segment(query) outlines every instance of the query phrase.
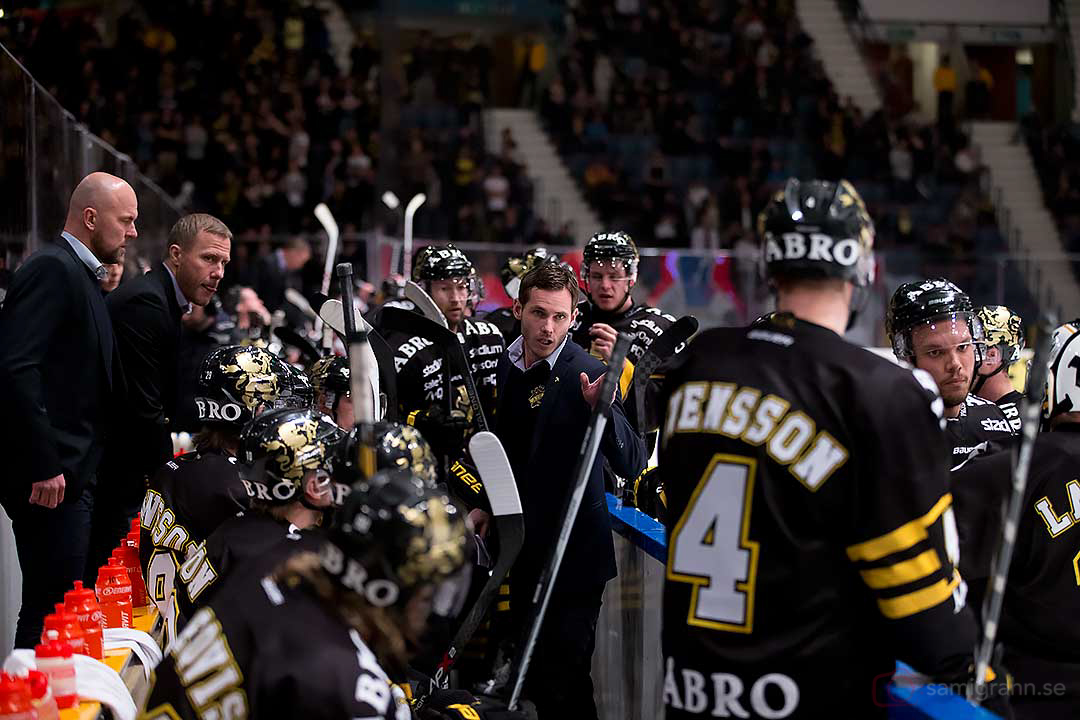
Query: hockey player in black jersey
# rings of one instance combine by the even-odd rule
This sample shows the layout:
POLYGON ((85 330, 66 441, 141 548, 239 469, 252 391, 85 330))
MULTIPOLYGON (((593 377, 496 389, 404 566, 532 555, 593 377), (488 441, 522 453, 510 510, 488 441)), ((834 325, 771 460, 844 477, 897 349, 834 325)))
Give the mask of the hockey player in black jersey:
POLYGON ((258 347, 232 346, 216 349, 204 360, 198 374, 195 407, 203 429, 195 436, 195 452, 186 454, 166 463, 150 478, 140 515, 140 559, 150 599, 157 607, 163 619, 166 645, 174 639, 177 627, 183 624, 177 600, 190 578, 177 574, 188 550, 204 541, 219 525, 249 507, 248 495, 241 480, 237 458, 240 432, 244 425, 264 411, 280 407, 302 407, 309 402, 308 390, 278 358, 258 347))
MULTIPOLYGON (((412 715, 403 692, 390 682, 402 682, 408 658, 420 642, 430 612, 450 614, 465 595, 465 522, 449 498, 402 471, 387 471, 355 486, 316 552, 297 553, 271 574, 246 573, 229 578, 223 591, 195 615, 156 670, 154 684, 141 717, 150 720, 191 720, 214 717, 274 719, 283 718, 331 719, 364 718, 408 720, 412 715)), ((448 709, 447 717, 477 718, 482 716, 469 707, 457 714, 448 709)))
POLYGON ((319 359, 308 368, 308 376, 314 392, 314 408, 332 417, 339 427, 350 428, 355 425, 353 406, 350 394, 350 370, 347 358, 331 355, 319 359))
POLYGON ((1003 411, 993 403, 972 394, 971 390, 985 353, 985 339, 983 329, 967 294, 944 277, 902 284, 892 296, 886 316, 886 330, 896 358, 929 373, 934 379, 944 404, 951 467, 957 466, 975 450, 1006 441, 1015 433, 1003 411))
POLYGON ((656 308, 634 303, 631 291, 637 280, 639 254, 633 239, 625 231, 594 234, 584 248, 581 274, 587 300, 579 305, 577 318, 571 331, 573 340, 592 354, 606 361, 610 356, 618 332, 624 332, 635 338, 627 357, 631 363, 636 364, 650 344, 675 322, 676 318, 656 308))
POLYGON ((188 618, 220 590, 221 580, 239 568, 261 567, 266 569, 318 539, 308 530, 319 526, 330 509, 342 503, 349 488, 331 479, 332 461, 337 445, 344 437, 343 431, 327 416, 315 410, 286 408, 262 414, 246 426, 240 436, 238 457, 241 462, 241 482, 248 494, 249 510, 220 524, 203 543, 190 546, 178 573, 185 583, 177 595, 182 614, 188 618))
POLYGON ((521 280, 526 274, 541 262, 559 262, 558 257, 542 246, 528 250, 524 255, 511 257, 505 262, 500 271, 500 277, 505 291, 511 302, 509 306, 498 308, 486 314, 483 319, 499 328, 505 343, 509 345, 520 336, 520 321, 515 318, 513 311, 513 301, 517 299, 521 280))
MULTIPOLYGON (((1080 495, 1080 383, 1080 320, 1075 320, 1054 331, 1043 410, 1043 432, 1036 438, 1016 536, 1015 547, 1006 584, 998 638, 1004 646, 1004 664, 1016 679, 1011 702, 1016 717, 1051 720, 1080 717, 1080 627, 1076 619, 1080 589, 1080 495)), ((983 595, 990 576, 992 558, 1001 538, 1002 506, 1012 490, 1014 453, 1001 452, 972 459, 952 474, 961 545, 961 568, 975 595, 983 595)))
POLYGON ((977 315, 983 327, 986 341, 985 355, 979 367, 973 391, 977 396, 995 403, 1004 412, 1014 433, 1019 433, 1023 427, 1019 409, 1023 394, 1015 388, 1009 376, 1009 370, 1013 364, 1019 361, 1024 345, 1022 319, 1005 306, 989 305, 979 309, 977 315))
POLYGON ((900 658, 932 677, 960 677, 969 672, 976 623, 963 604, 961 580, 954 568, 955 533, 940 412, 932 382, 843 340, 856 293, 873 279, 873 227, 862 201, 850 183, 790 180, 762 213, 765 270, 776 291, 777 311, 748 327, 703 330, 667 372, 659 465, 667 500, 668 553, 663 607, 664 697, 667 717, 844 718, 886 717, 881 691, 900 658))
MULTIPOLYGON (((453 460, 460 457, 464 443, 475 427, 463 377, 456 374, 448 378, 444 368, 447 357, 445 351, 423 335, 376 327, 394 351, 399 416, 420 430, 439 456, 453 460)), ((502 336, 497 327, 485 321, 475 321, 466 317, 474 266, 463 253, 452 245, 423 247, 416 256, 411 278, 430 295, 446 319, 448 328, 464 339, 466 353, 485 414, 490 416, 494 410, 496 364, 504 348, 502 336)))

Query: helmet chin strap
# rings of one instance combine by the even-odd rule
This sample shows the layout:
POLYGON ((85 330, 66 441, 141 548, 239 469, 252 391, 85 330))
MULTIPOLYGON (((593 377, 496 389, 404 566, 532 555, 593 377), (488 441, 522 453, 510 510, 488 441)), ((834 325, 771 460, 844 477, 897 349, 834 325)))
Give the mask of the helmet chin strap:
POLYGON ((854 285, 853 289, 851 302, 849 308, 849 314, 845 330, 846 333, 853 328, 860 314, 865 308, 870 296, 869 286, 864 286, 854 285))

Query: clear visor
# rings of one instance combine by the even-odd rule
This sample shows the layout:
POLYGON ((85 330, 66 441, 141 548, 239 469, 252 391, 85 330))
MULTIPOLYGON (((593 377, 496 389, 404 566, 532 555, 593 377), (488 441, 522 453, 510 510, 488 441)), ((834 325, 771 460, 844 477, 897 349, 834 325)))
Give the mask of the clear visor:
POLYGON ((969 313, 950 313, 917 325, 906 331, 896 334, 893 339, 894 350, 899 357, 924 357, 937 358, 956 350, 974 352, 980 361, 985 340, 982 326, 977 317, 969 313))
POLYGON ((471 563, 465 563, 459 570, 436 585, 432 598, 432 614, 449 619, 457 618, 463 609, 469 590, 472 574, 472 567, 471 563))

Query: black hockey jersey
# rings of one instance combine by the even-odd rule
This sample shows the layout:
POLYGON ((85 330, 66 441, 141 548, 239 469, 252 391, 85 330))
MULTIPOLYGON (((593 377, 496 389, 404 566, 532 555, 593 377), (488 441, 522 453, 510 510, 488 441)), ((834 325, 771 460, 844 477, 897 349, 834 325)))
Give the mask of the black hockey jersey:
POLYGON ((179 635, 163 662, 157 668, 142 720, 203 720, 215 718, 346 720, 352 718, 407 720, 412 716, 403 692, 391 682, 361 637, 303 584, 293 587, 276 583, 271 577, 247 573, 231 578, 211 604, 199 610, 179 635))
POLYGON ((177 597, 188 593, 187 586, 195 578, 178 573, 189 549, 201 543, 222 523, 248 508, 248 495, 239 477, 237 459, 217 451, 186 454, 167 462, 150 478, 140 514, 140 559, 150 600, 155 603, 163 619, 166 644, 174 639, 176 631, 184 623, 177 597))
POLYGON ((975 450, 985 451, 990 444, 1000 445, 1007 442, 1015 432, 1004 412, 994 403, 969 393, 964 403, 960 405, 959 416, 952 418, 946 418, 946 433, 951 446, 950 467, 955 467, 962 463, 975 450))
POLYGON ((499 329, 503 337, 505 345, 508 346, 521 335, 521 328, 520 321, 514 316, 512 307, 501 307, 493 310, 484 315, 482 319, 486 322, 493 324, 499 329))
POLYGON ((317 551, 321 543, 321 534, 317 529, 305 530, 261 512, 250 511, 225 521, 201 543, 190 547, 179 570, 180 577, 189 578, 177 597, 182 616, 186 618, 191 617, 197 609, 207 604, 221 588, 223 580, 239 570, 243 572, 269 572, 296 552, 303 550, 317 551))
POLYGON ((963 585, 947 547, 956 545, 941 420, 935 409, 936 390, 929 375, 912 373, 851 344, 828 329, 778 313, 745 328, 706 330, 696 337, 667 374, 663 394, 668 400, 661 430, 660 463, 667 505, 668 551, 663 611, 664 695, 668 719, 705 716, 770 717, 885 717, 883 691, 899 658, 928 674, 961 672, 968 665, 975 638, 975 620, 963 604, 963 585))
MULTIPOLYGON (((468 416, 470 410, 463 378, 455 373, 450 379, 450 400, 447 399, 447 380, 443 370, 444 352, 427 338, 409 335, 396 331, 388 331, 383 336, 394 351, 400 417, 405 418, 411 412, 438 404, 463 411, 468 416)), ((497 327, 490 323, 465 318, 458 334, 463 338, 473 377, 486 416, 491 419, 495 406, 495 383, 498 360, 504 349, 503 337, 497 327)))
MULTIPOLYGON (((1080 598, 1080 479, 1080 425, 1070 424, 1038 436, 1033 452, 1007 584, 998 636, 1005 648, 1003 665, 1009 669, 1022 692, 1012 694, 1013 705, 1017 718, 1074 718, 1080 707, 1080 628, 1075 620, 1080 598), (1047 690, 1059 682, 1064 688, 1047 690)), ((975 595, 985 594, 994 552, 1000 543, 1002 507, 1011 493, 1014 452, 1001 452, 972 459, 952 474, 961 549, 961 568, 975 595)))
POLYGON ((603 323, 609 325, 618 332, 629 334, 634 339, 628 354, 628 360, 635 365, 654 340, 661 335, 676 321, 675 317, 653 307, 634 304, 629 310, 619 313, 607 313, 598 309, 589 300, 579 304, 577 317, 571 329, 571 339, 586 350, 590 350, 592 339, 588 331, 594 323, 603 323))
POLYGON ((1014 434, 1018 434, 1022 431, 1023 421, 1021 415, 1023 393, 1014 390, 999 398, 996 402, 997 406, 1002 410, 1014 434))

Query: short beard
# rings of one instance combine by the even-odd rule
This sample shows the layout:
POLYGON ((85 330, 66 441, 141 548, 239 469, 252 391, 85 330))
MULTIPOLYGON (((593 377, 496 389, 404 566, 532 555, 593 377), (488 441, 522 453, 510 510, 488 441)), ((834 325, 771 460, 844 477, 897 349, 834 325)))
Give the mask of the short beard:
POLYGON ((946 407, 948 408, 955 407, 964 403, 968 394, 965 390, 964 392, 959 392, 947 394, 942 393, 942 398, 946 407))

